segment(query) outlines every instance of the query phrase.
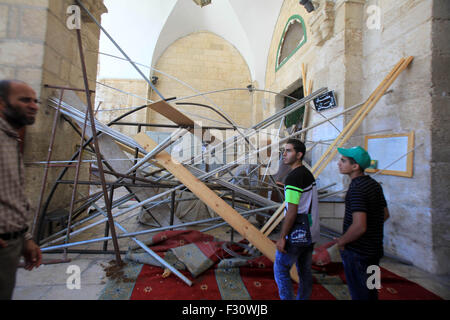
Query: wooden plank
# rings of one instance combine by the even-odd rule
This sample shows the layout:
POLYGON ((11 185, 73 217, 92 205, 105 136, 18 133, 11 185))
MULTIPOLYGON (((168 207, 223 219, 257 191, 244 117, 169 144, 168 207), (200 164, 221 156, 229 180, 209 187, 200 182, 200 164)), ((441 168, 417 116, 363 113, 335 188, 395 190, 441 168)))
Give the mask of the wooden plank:
MULTIPOLYGON (((306 128, 308 124, 310 111, 310 104, 309 102, 305 104, 304 116, 303 118, 302 129, 306 128)), ((309 87, 307 91, 305 96, 312 94, 312 80, 309 80, 309 87)), ((301 134, 300 140, 304 142, 306 141, 307 133, 307 131, 306 131, 301 134)))
MULTIPOLYGON (((206 137, 205 132, 210 130, 203 129, 199 125, 197 130, 194 130, 196 123, 173 106, 162 100, 158 102, 148 105, 148 108, 152 109, 153 111, 157 112, 173 122, 177 124, 182 127, 187 127, 189 132, 195 135, 202 141, 206 140, 205 137, 206 137)), ((214 141, 214 144, 218 144, 222 143, 220 139, 216 136, 210 135, 209 139, 207 139, 211 141, 204 141, 209 143, 214 141)))
POLYGON ((173 122, 181 126, 184 126, 193 128, 195 124, 194 121, 172 106, 165 101, 161 101, 148 105, 149 106, 147 107, 162 115, 173 122))
MULTIPOLYGON (((276 248, 275 244, 229 205, 214 192, 210 189, 183 166, 177 162, 173 161, 171 157, 166 151, 163 151, 154 158, 176 177, 199 198, 203 202, 215 212, 219 215, 232 227, 259 250, 268 258, 272 261, 275 261, 276 248)), ((156 147, 156 142, 143 133, 141 133, 133 138, 146 150, 150 151, 156 147)), ((298 283, 298 276, 295 266, 291 269, 291 277, 298 283)))

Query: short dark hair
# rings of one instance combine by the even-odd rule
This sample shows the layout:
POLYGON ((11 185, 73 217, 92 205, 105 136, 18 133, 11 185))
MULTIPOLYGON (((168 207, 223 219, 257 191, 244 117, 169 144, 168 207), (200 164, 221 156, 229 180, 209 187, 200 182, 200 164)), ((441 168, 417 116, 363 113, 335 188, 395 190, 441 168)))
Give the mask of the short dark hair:
POLYGON ((364 172, 364 170, 361 166, 361 165, 358 164, 355 159, 351 157, 347 157, 350 163, 350 164, 354 165, 352 164, 356 164, 358 165, 361 172, 364 172))
POLYGON ((302 160, 305 154, 306 150, 305 144, 299 140, 297 139, 290 139, 285 143, 293 145, 294 149, 297 153, 300 152, 303 154, 301 160, 302 160))
POLYGON ((9 101, 8 100, 9 93, 10 89, 10 86, 12 82, 12 80, 0 80, 0 99, 1 99, 5 102, 9 101))
POLYGON ((4 102, 8 102, 9 93, 10 93, 11 84, 14 83, 21 83, 26 84, 26 83, 20 80, 10 79, 3 79, 5 80, 0 80, 0 100, 1 98, 4 102))

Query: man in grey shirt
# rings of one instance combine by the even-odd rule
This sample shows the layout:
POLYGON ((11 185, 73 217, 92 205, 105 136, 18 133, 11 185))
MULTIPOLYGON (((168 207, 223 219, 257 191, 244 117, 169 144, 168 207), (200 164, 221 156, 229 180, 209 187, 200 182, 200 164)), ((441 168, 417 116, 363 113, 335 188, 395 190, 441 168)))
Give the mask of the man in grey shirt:
POLYGON ((40 249, 32 239, 31 235, 28 231, 28 223, 31 218, 30 206, 24 191, 25 187, 25 182, 23 158, 20 148, 20 137, 19 132, 24 126, 33 124, 39 109, 35 91, 24 82, 12 80, 1 80, 0 85, 0 205, 0 300, 11 300, 15 284, 16 272, 22 255, 25 260, 25 269, 30 270, 40 265, 42 259, 40 249))

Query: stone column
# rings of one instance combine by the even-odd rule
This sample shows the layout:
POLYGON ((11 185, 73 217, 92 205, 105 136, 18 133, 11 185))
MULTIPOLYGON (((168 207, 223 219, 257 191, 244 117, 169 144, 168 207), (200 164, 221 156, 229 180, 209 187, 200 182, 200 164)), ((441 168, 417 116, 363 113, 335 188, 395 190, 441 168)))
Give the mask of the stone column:
MULTIPOLYGON (((362 41, 362 34, 365 0, 338 0, 335 5, 337 29, 339 24, 343 24, 344 34, 344 63, 345 67, 344 86, 344 93, 339 102, 347 107, 350 107, 362 101, 366 98, 361 96, 361 90, 363 74, 362 69, 363 58, 362 41)), ((345 124, 353 118, 355 112, 346 115, 345 124)), ((354 134, 357 135, 359 130, 354 134)))
POLYGON ((432 101, 431 150, 432 155, 431 164, 431 183, 432 237, 434 257, 433 262, 429 269, 434 273, 445 274, 450 274, 449 258, 450 254, 450 242, 448 236, 450 225, 448 214, 450 211, 450 153, 449 149, 450 141, 450 136, 448 132, 450 120, 450 81, 448 73, 450 62, 450 46, 448 40, 448 35, 450 31, 450 2, 443 0, 435 0, 433 4, 432 41, 432 86, 430 92, 432 101))

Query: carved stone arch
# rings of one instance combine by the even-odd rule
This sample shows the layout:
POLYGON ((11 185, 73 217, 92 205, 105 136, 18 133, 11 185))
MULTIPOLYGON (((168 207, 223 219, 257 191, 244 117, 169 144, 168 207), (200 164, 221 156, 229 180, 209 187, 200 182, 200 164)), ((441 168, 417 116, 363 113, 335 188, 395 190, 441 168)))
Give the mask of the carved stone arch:
POLYGON ((275 66, 277 72, 289 59, 292 56, 306 43, 307 39, 306 25, 303 19, 300 15, 293 15, 288 19, 278 46, 277 55, 275 66))

